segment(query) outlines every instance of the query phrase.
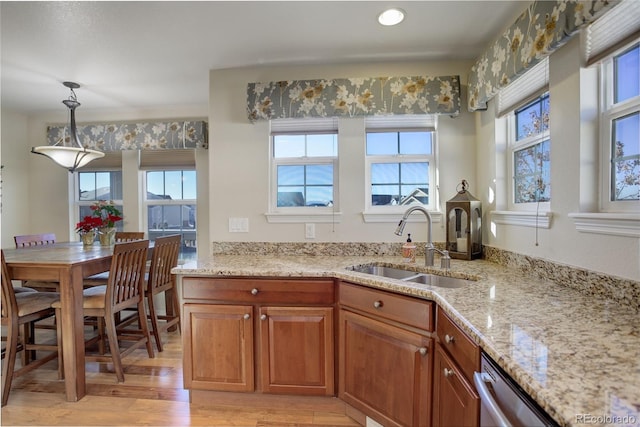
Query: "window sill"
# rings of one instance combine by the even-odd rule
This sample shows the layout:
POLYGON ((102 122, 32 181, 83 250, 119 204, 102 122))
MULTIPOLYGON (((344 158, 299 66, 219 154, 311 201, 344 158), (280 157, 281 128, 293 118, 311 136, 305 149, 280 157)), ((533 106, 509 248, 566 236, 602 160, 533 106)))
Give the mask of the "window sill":
MULTIPOLYGON (((363 212, 362 215, 365 223, 395 223, 399 222, 403 215, 404 211, 400 212, 363 212)), ((432 219, 432 223, 438 223, 442 222, 443 213, 439 212, 429 211, 432 219)), ((425 222, 425 215, 413 214, 408 217, 408 222, 425 222)))
POLYGON ((537 212, 523 211, 492 211, 490 214, 493 222, 501 224, 530 227, 536 227, 540 229, 549 229, 551 226, 551 222, 553 215, 553 213, 549 211, 535 213, 537 212))
POLYGON ((602 234, 637 238, 640 237, 640 214, 624 213, 569 213, 568 215, 574 222, 577 231, 587 233, 602 234))
POLYGON ((342 214, 341 212, 328 212, 324 213, 264 213, 268 223, 340 223, 342 214))

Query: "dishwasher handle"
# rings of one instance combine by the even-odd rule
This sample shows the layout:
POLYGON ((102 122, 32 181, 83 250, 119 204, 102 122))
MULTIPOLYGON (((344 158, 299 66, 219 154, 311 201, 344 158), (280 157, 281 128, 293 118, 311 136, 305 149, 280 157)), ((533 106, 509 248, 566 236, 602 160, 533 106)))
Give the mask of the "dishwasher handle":
POLYGON ((490 392, 487 383, 492 383, 493 379, 488 374, 479 372, 474 372, 474 381, 476 388, 481 400, 481 405, 485 406, 491 418, 501 427, 511 427, 513 426, 500 408, 490 392))

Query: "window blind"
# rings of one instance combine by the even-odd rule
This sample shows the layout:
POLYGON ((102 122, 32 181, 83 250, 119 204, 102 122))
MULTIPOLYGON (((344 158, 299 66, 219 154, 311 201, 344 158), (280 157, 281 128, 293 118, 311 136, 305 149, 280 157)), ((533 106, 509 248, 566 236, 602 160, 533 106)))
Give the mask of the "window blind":
POLYGON ((499 91, 498 98, 498 117, 502 116, 518 107, 518 106, 523 105, 539 96, 548 90, 549 82, 549 57, 546 57, 516 80, 499 91))
POLYGON ((120 170, 122 167, 122 151, 114 151, 110 152, 105 152, 105 156, 101 158, 92 161, 86 166, 81 170, 93 170, 116 169, 120 170))
POLYGON ((302 132, 307 133, 323 133, 338 132, 338 118, 335 117, 321 118, 296 118, 274 119, 270 120, 271 132, 272 135, 298 133, 302 132))
POLYGON ((139 166, 141 170, 156 169, 188 169, 195 168, 195 149, 176 149, 172 150, 140 150, 140 162, 139 166))
POLYGON ((640 1, 636 0, 623 0, 600 18, 587 27, 585 40, 583 43, 583 52, 587 67, 596 63, 609 56, 625 45, 640 37, 640 1))
POLYGON ((367 130, 383 131, 386 130, 409 129, 418 129, 422 130, 426 129, 434 131, 436 129, 437 121, 437 115, 425 114, 423 115, 390 115, 370 116, 365 118, 365 126, 367 130))

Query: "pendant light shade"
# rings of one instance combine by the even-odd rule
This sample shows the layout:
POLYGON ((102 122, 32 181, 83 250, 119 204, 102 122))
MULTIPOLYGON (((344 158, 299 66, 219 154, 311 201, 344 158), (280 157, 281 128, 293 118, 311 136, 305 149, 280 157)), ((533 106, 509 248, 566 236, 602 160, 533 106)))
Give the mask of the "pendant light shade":
POLYGON ((93 160, 104 157, 104 153, 100 151, 86 148, 82 146, 77 136, 77 131, 75 117, 75 109, 81 105, 77 100, 74 90, 80 87, 77 83, 71 82, 64 82, 63 85, 69 88, 71 93, 67 100, 61 101, 70 109, 70 137, 72 146, 57 145, 61 143, 64 144, 64 137, 54 145, 32 147, 31 153, 44 155, 69 171, 73 172, 77 169, 84 166, 93 160))

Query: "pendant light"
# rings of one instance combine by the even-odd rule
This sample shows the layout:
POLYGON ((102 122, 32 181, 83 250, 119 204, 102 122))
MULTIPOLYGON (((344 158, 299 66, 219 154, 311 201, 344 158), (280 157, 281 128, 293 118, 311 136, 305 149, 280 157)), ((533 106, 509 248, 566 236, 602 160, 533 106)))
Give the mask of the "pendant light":
POLYGON ((77 100, 74 90, 81 86, 73 82, 63 82, 64 86, 70 89, 71 93, 68 99, 61 101, 70 109, 70 132, 71 146, 64 146, 65 136, 53 145, 32 147, 31 153, 44 155, 69 171, 73 172, 77 169, 84 166, 94 160, 105 156, 103 152, 83 147, 78 138, 75 117, 75 109, 81 105, 77 100))

